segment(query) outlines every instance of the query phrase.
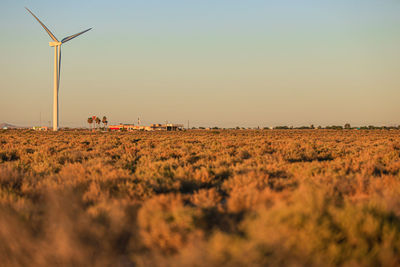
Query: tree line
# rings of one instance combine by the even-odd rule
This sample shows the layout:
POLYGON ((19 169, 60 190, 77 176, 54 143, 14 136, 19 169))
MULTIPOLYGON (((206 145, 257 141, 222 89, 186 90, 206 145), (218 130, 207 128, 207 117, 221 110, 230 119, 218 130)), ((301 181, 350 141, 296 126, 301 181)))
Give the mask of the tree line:
POLYGON ((107 117, 105 116, 101 119, 97 116, 92 116, 87 119, 87 121, 90 126, 90 127, 93 131, 97 129, 101 129, 101 124, 103 124, 103 130, 107 130, 106 129, 108 122, 107 117), (97 124, 97 128, 96 126, 97 124))

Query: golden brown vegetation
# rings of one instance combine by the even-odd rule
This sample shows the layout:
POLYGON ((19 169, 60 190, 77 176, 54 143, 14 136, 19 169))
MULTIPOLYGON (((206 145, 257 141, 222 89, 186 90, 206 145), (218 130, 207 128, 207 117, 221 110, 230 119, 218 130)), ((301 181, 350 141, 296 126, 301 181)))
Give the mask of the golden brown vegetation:
POLYGON ((0 264, 7 266, 263 266, 400 266, 400 131, 331 131, 325 130, 275 131, 192 131, 175 133, 159 132, 112 133, 4 131, 0 133, 0 264))

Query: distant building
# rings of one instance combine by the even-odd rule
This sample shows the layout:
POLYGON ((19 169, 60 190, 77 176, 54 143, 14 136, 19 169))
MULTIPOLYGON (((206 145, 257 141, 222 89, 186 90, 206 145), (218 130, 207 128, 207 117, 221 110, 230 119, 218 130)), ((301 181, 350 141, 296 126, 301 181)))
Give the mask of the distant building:
POLYGON ((48 131, 48 127, 44 126, 40 127, 41 126, 35 126, 31 128, 36 131, 48 131))
POLYGON ((120 131, 124 130, 125 131, 142 130, 147 130, 147 131, 151 130, 149 126, 142 126, 131 124, 121 124, 123 123, 116 125, 109 125, 108 128, 109 130, 114 131, 120 131))
POLYGON ((152 130, 157 130, 172 131, 183 130, 184 125, 182 124, 152 124, 149 126, 151 129, 152 130))
POLYGON ((130 124, 119 124, 117 125, 110 125, 109 124, 108 129, 112 131, 134 131, 138 130, 145 131, 172 131, 183 130, 184 125, 182 124, 151 124, 150 126, 146 126, 130 124))

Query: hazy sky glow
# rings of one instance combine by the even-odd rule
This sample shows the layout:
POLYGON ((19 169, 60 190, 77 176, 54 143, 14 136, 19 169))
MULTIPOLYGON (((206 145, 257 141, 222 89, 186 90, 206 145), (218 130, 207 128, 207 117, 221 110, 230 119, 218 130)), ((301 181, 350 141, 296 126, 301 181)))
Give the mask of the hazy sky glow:
POLYGON ((53 49, 48 46, 50 39, 40 26, 23 7, 28 6, 50 29, 59 39, 90 27, 91 31, 65 44, 63 50, 60 96, 60 126, 83 126, 90 115, 108 115, 110 122, 136 122, 138 115, 145 124, 168 121, 186 124, 189 119, 192 126, 212 126, 231 127, 238 126, 309 125, 326 125, 350 123, 354 125, 400 125, 400 2, 396 0, 338 0, 334 1, 314 0, 249 0, 245 1, 225 0, 201 0, 91 1, 36 1, 0 0, 0 121, 21 125, 39 124, 41 113, 43 125, 52 119, 53 49))

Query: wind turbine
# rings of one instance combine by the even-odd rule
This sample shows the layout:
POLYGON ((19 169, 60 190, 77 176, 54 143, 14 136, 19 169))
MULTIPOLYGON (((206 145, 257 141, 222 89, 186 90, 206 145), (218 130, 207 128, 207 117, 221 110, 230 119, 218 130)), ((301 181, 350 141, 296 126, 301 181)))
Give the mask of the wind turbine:
POLYGON ((60 82, 61 60, 61 45, 92 29, 92 28, 83 31, 73 35, 66 37, 60 41, 55 37, 52 33, 29 9, 25 7, 25 8, 41 25, 51 38, 54 42, 49 42, 50 47, 54 47, 54 84, 53 107, 53 130, 56 131, 58 130, 59 121, 58 100, 58 94, 60 82))

